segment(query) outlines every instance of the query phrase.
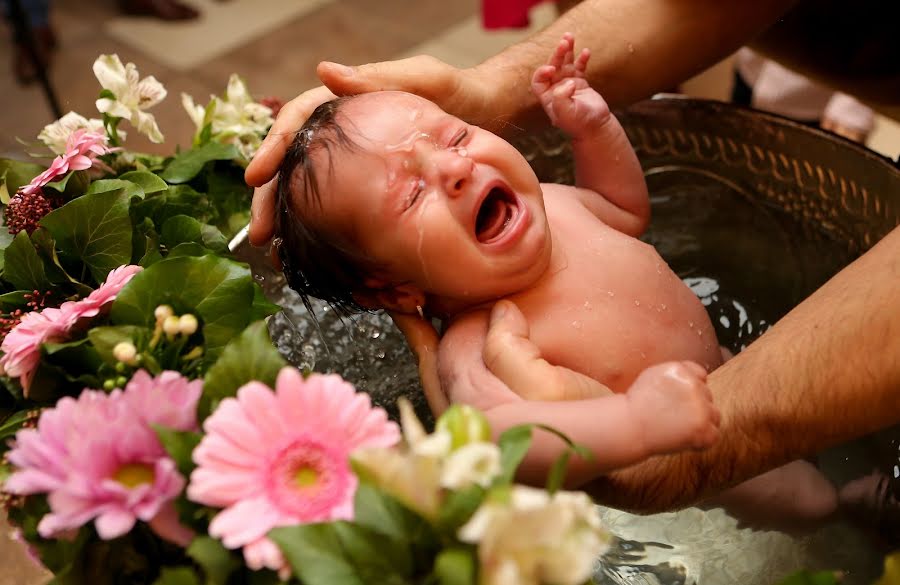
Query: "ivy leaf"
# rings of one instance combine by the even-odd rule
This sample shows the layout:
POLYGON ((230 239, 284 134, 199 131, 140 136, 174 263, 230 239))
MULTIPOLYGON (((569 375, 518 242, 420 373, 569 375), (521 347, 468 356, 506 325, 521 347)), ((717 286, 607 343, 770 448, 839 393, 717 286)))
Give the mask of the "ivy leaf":
POLYGON ((265 319, 267 317, 281 311, 281 307, 279 305, 272 303, 266 298, 262 288, 258 283, 254 283, 254 297, 251 318, 252 321, 265 319))
POLYGON ((43 188, 48 188, 53 189, 61 194, 65 195, 67 199, 72 199, 83 194, 88 189, 91 182, 89 175, 86 171, 74 171, 68 173, 62 180, 47 183, 43 188))
POLYGON ((226 585, 230 575, 241 566, 241 562, 216 539, 206 536, 194 538, 186 552, 205 572, 207 585, 226 585))
POLYGON ((231 160, 241 156, 236 146, 217 142, 210 142, 202 146, 191 149, 175 157, 161 174, 162 179, 171 184, 186 183, 198 175, 206 163, 216 160, 231 160))
POLYGON ((0 441, 5 443, 5 439, 14 435, 24 424, 28 418, 28 412, 23 410, 15 413, 3 420, 0 424, 0 441))
POLYGON ((155 193, 164 191, 168 189, 168 185, 165 181, 155 174, 148 171, 130 171, 119 176, 120 180, 131 182, 140 186, 144 195, 149 195, 155 193))
POLYGON ((201 223, 192 217, 185 215, 177 215, 166 220, 162 228, 161 239, 163 244, 171 250, 180 244, 188 242, 200 244, 216 253, 226 253, 228 249, 227 241, 220 231, 213 226, 201 223))
POLYGON ((132 226, 129 214, 129 197, 123 192, 118 190, 105 193, 88 194, 73 200, 45 216, 40 222, 50 233, 56 241, 62 256, 82 261, 90 270, 96 282, 103 282, 111 270, 131 261, 132 243, 132 226))
POLYGON ((114 324, 141 325, 152 328, 155 323, 154 311, 161 303, 172 306, 176 314, 195 313, 202 322, 202 331, 206 344, 206 355, 215 360, 229 341, 239 334, 249 324, 254 294, 253 289, 254 283, 249 270, 245 265, 218 256, 208 255, 199 258, 193 257, 168 258, 153 264, 136 275, 119 293, 111 311, 111 319, 114 324))
MULTIPOLYGON (((21 187, 30 183, 33 178, 44 171, 46 167, 37 164, 19 161, 10 159, 0 158, 0 178, 7 191, 7 195, 13 194, 21 187)), ((2 203, 7 203, 8 199, 2 203)))
POLYGON ((412 585, 412 560, 406 547, 396 541, 366 527, 346 522, 332 522, 320 524, 307 524, 273 529, 268 536, 281 548, 295 573, 305 585, 367 585, 373 583, 388 585, 412 585))
POLYGON ((87 190, 85 195, 100 193, 106 193, 120 190, 130 198, 135 197, 143 198, 145 194, 142 187, 136 183, 118 178, 113 179, 104 179, 93 181, 87 190))
POLYGON ((255 380, 274 388, 278 373, 287 363, 274 346, 270 338, 266 324, 262 321, 256 321, 246 328, 239 336, 228 343, 218 360, 208 370, 204 380, 204 389, 200 402, 198 418, 202 421, 223 398, 234 396, 239 388, 248 382, 255 380))
POLYGON ((354 520, 357 524, 368 527, 399 541, 405 541, 411 544, 424 544, 435 541, 436 537, 428 522, 407 508, 397 500, 374 486, 365 482, 359 482, 354 499, 354 520))
POLYGON ((461 490, 449 492, 439 512, 437 523, 438 527, 443 533, 455 535, 458 529, 468 521, 484 500, 487 491, 479 485, 473 485, 461 490))
POLYGON ((25 308, 29 300, 24 295, 30 295, 34 289, 30 290, 20 290, 14 291, 0 295, 0 305, 7 313, 18 308, 25 308))
POLYGON ((44 264, 27 233, 23 230, 17 234, 4 253, 4 269, 3 278, 14 285, 17 289, 31 291, 36 290, 43 291, 50 290, 51 284, 46 275, 44 264))

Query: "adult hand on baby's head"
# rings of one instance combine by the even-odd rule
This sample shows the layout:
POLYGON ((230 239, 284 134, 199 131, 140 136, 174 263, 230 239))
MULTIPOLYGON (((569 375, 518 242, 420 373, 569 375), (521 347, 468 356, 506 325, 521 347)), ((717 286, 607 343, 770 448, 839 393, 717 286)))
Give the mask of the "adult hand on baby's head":
POLYGON ((317 68, 317 74, 325 85, 307 91, 285 104, 265 139, 245 173, 245 181, 255 188, 251 209, 250 240, 253 245, 266 245, 274 234, 275 206, 275 184, 273 180, 297 129, 299 129, 317 106, 337 96, 351 95, 375 91, 392 90, 405 91, 419 95, 434 102, 447 112, 475 124, 482 124, 505 115, 501 82, 497 79, 497 73, 484 68, 458 69, 430 56, 418 56, 407 59, 349 67, 324 61, 317 68))

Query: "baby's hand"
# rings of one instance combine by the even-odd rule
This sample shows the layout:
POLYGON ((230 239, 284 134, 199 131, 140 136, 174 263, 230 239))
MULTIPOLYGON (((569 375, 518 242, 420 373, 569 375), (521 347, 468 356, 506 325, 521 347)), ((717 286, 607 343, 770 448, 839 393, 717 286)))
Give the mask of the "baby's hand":
POLYGON ((532 89, 554 125, 572 136, 576 137, 606 121, 611 115, 607 104, 600 94, 591 88, 585 78, 585 72, 590 53, 588 49, 582 49, 576 60, 574 54, 574 39, 572 33, 565 33, 558 46, 546 65, 539 67, 535 72, 532 79, 532 89))
POLYGON ((628 390, 626 395, 633 408, 634 416, 640 420, 648 455, 674 452, 685 449, 700 449, 708 447, 717 440, 720 415, 713 403, 712 395, 706 383, 707 370, 695 362, 683 361, 663 363, 653 366, 642 372, 628 390))

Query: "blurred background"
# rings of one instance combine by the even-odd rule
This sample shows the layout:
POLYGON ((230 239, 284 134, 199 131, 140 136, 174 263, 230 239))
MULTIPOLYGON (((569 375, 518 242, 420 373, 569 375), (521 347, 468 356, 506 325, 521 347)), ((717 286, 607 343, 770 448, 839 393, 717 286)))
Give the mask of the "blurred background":
MULTIPOLYGON (((90 68, 99 54, 116 52, 124 62, 134 62, 142 76, 152 75, 166 86, 169 98, 152 110, 166 139, 164 144, 154 145, 133 131, 128 138, 129 148, 164 154, 173 154, 176 145, 189 146, 195 127, 181 106, 181 92, 191 94, 198 103, 206 103, 209 94, 223 94, 230 73, 242 75, 256 99, 271 97, 287 100, 318 84, 314 65, 325 59, 353 65, 428 53, 456 66, 471 66, 548 24, 556 17, 556 7, 548 2, 532 8, 529 28, 487 31, 482 28, 480 0, 184 0, 184 5, 170 0, 18 0, 35 26, 35 41, 63 113, 75 111, 87 117, 98 117, 94 104, 100 88, 90 68)), ((0 0, 8 10, 0 48, 0 157, 24 158, 24 145, 35 144, 37 133, 55 119, 36 71, 16 42, 8 11, 12 0, 0 0)), ((10 529, 0 522, 0 585, 41 583, 48 580, 7 537, 10 529)), ((735 61, 732 57, 675 89, 692 96, 730 100, 735 79, 735 61)), ((871 148, 895 159, 900 155, 900 124, 877 115, 863 138, 871 148)))

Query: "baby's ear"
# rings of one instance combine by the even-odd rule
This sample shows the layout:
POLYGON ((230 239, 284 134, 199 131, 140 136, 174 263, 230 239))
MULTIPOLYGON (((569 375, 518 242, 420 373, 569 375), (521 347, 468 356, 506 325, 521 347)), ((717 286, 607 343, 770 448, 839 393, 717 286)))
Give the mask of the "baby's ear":
POLYGON ((378 278, 366 278, 364 282, 366 289, 353 292, 353 298, 359 305, 371 309, 385 309, 401 313, 417 313, 417 307, 425 306, 425 293, 413 284, 390 284, 378 278))

